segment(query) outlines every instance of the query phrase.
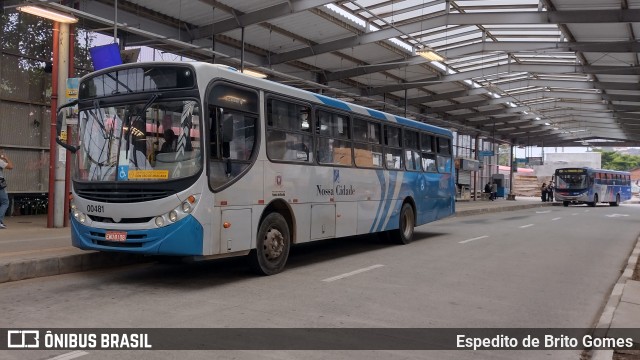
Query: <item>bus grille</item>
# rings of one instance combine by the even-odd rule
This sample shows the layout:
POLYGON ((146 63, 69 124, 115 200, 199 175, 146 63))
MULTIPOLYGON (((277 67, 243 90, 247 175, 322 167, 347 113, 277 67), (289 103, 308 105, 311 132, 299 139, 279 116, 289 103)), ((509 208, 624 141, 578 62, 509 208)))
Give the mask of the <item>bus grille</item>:
POLYGON ((137 223, 145 223, 150 221, 153 217, 128 218, 123 218, 119 221, 116 221, 111 218, 92 215, 88 215, 88 216, 92 221, 106 223, 128 223, 132 224, 137 223))
POLYGON ((78 196, 89 200, 108 203, 124 203, 150 201, 165 198, 175 193, 175 191, 167 190, 143 189, 120 189, 116 190, 112 189, 84 189, 82 190, 77 190, 78 196))

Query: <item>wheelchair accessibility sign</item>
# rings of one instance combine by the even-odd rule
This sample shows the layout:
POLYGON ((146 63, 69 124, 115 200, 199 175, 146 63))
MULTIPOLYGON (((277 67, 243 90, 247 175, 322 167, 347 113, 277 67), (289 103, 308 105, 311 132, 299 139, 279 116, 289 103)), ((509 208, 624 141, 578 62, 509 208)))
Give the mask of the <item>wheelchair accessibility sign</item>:
POLYGON ((128 178, 128 165, 122 165, 117 167, 117 180, 127 180, 128 178))

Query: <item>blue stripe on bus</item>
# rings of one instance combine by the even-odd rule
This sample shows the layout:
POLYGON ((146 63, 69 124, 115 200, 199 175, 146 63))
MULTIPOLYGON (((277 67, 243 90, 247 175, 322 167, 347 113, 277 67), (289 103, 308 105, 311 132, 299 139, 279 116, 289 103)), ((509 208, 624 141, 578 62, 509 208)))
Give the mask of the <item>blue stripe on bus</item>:
POLYGON ((373 117, 384 120, 387 120, 387 118, 384 113, 371 109, 367 109, 368 113, 373 117))
POLYGON ((352 110, 348 105, 347 103, 331 98, 322 95, 314 94, 314 96, 320 100, 320 101, 326 105, 336 108, 348 111, 352 111, 352 110))
POLYGON ((407 126, 415 127, 422 130, 431 132, 435 134, 451 137, 451 132, 447 130, 420 122, 404 118, 399 116, 395 116, 395 118, 399 124, 407 126))
POLYGON ((71 216, 71 238, 73 246, 86 250, 113 251, 143 254, 168 255, 178 255, 182 256, 195 255, 203 255, 203 227, 191 214, 179 221, 164 227, 152 229, 127 230, 119 229, 121 231, 126 231, 128 240, 118 246, 109 246, 110 242, 104 241, 107 229, 91 227, 79 223, 75 218, 71 216), (129 240, 130 235, 134 238, 129 240), (125 246, 131 244, 130 248, 125 246))
POLYGON ((371 233, 375 231, 374 228, 379 217, 383 202, 385 198, 386 192, 385 193, 386 185, 384 175, 384 170, 376 170, 376 174, 377 174, 380 185, 380 201, 378 201, 378 206, 374 220, 371 225, 369 232, 371 233))
POLYGON ((389 213, 391 204, 393 199, 394 190, 396 185, 398 171, 389 171, 389 184, 386 198, 384 202, 384 209, 380 217, 380 221, 377 227, 376 231, 381 231, 385 230, 382 227, 389 213))

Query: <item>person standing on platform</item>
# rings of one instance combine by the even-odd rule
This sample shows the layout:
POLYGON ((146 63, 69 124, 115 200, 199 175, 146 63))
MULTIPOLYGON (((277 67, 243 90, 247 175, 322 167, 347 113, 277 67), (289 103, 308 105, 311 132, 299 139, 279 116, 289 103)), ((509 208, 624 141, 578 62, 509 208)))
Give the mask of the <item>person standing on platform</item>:
POLYGON ((492 200, 495 200, 497 197, 497 182, 494 181, 491 185, 491 196, 492 200))
POLYGON ((0 148, 0 229, 5 229, 4 218, 6 212, 9 206, 9 200, 7 191, 6 186, 7 186, 6 181, 4 177, 4 170, 9 170, 13 169, 13 163, 0 148))
POLYGON ((542 202, 546 202, 547 200, 547 187, 546 183, 543 183, 541 187, 541 198, 542 202))
POLYGON ((553 183, 550 183, 547 187, 547 201, 552 202, 553 202, 554 195, 553 190, 554 192, 554 188, 553 183))

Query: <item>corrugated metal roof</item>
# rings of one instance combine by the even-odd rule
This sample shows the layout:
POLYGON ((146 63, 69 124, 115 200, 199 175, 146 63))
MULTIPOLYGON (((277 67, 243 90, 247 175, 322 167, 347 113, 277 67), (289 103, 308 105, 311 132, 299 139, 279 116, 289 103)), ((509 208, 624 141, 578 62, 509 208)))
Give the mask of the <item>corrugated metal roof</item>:
MULTIPOLYGON (((640 64, 638 38, 640 31, 640 0, 343 0, 339 1, 277 0, 180 0, 169 2, 146 0, 119 0, 119 20, 127 12, 141 20, 138 24, 122 24, 120 31, 154 39, 165 44, 162 49, 178 51, 186 56, 207 61, 211 59, 211 36, 215 33, 217 60, 238 66, 242 24, 245 28, 249 65, 269 72, 273 80, 322 90, 326 94, 378 103, 387 100, 388 108, 400 111, 407 93, 410 114, 420 119, 463 129, 465 133, 500 133, 506 141, 553 144, 568 144, 593 138, 612 138, 629 143, 640 143, 640 137, 633 126, 640 125, 640 64), (598 112, 609 128, 592 126, 594 122, 580 122, 585 107, 598 112), (430 62, 418 56, 416 50, 429 47, 445 57, 442 61, 430 62), (180 41, 168 41, 163 37, 174 37, 180 28, 180 41), (464 114, 475 119, 470 129, 464 114), (501 117, 505 123, 492 128, 501 117)), ((89 15, 51 2, 49 6, 67 10, 103 26, 113 19, 113 12, 90 4, 111 4, 105 0, 85 0, 82 7, 95 10, 89 15)))

